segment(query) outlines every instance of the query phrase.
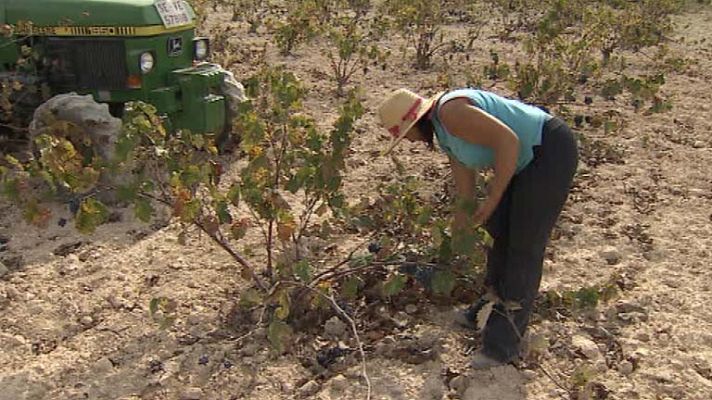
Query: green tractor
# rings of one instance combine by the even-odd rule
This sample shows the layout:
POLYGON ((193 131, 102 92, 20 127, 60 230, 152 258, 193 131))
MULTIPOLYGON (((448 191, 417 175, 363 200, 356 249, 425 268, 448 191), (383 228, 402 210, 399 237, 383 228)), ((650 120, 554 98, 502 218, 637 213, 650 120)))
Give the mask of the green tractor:
MULTIPOLYGON (((242 87, 231 74, 215 64, 208 63, 210 44, 208 38, 195 36, 195 12, 185 0, 0 0, 0 75, 4 96, 0 109, 24 116, 28 123, 41 105, 52 96, 72 93, 98 103, 114 117, 120 117, 126 102, 139 100, 154 105, 171 129, 188 129, 193 132, 222 136, 228 130, 231 111, 244 97, 242 87)), ((69 119, 86 119, 81 110, 93 108, 74 104, 75 111, 69 119)), ((68 102, 64 99, 53 105, 52 114, 62 113, 56 108, 68 102)))

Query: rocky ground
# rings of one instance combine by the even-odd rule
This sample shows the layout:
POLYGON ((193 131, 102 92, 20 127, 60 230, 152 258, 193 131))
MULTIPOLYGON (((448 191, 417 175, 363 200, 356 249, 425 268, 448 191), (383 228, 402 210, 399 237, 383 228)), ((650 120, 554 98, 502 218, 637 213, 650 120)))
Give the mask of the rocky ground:
MULTIPOLYGON (((618 132, 611 133, 585 126, 579 130, 585 143, 575 189, 556 229, 546 261, 542 291, 565 291, 610 282, 619 289, 617 296, 582 314, 541 313, 531 325, 529 352, 525 362, 476 373, 466 368, 473 341, 469 332, 452 326, 450 309, 417 300, 400 310, 383 308, 380 318, 396 324, 382 337, 373 334, 362 338, 367 344, 367 363, 374 399, 537 399, 572 398, 570 389, 577 384, 587 389, 589 398, 628 399, 711 399, 712 395, 712 272, 708 266, 712 247, 712 138, 712 92, 709 83, 712 78, 712 12, 708 7, 691 10, 676 18, 677 30, 670 49, 693 62, 685 71, 667 74, 662 92, 674 102, 672 111, 650 115, 635 112, 623 103, 594 101, 589 110, 618 109, 627 124, 618 132)), ((271 352, 263 329, 249 329, 230 317, 237 289, 244 284, 231 260, 197 232, 190 233, 188 247, 178 244, 178 227, 166 220, 148 227, 133 220, 129 211, 117 210, 114 221, 87 238, 58 223, 69 214, 58 204, 51 228, 39 230, 24 224, 11 206, 0 205, 0 399, 147 399, 364 399, 367 393, 356 354, 323 353, 352 345, 348 327, 336 319, 326 324, 320 339, 297 343, 289 354, 277 357, 271 352), (170 329, 159 330, 148 314, 149 300, 162 296, 176 300, 177 321, 170 329), (317 360, 334 361, 325 370, 317 360)), ((374 157, 382 144, 372 110, 363 118, 349 165, 346 193, 373 193, 373 183, 392 178, 392 162, 374 157)), ((267 54, 296 71, 312 91, 306 109, 321 120, 333 120, 334 98, 320 68, 324 61, 317 47, 306 47, 289 57, 267 54)), ((437 72, 413 72, 402 59, 386 70, 358 77, 369 111, 374 109, 383 93, 402 85, 433 93, 438 88, 437 72)), ((396 152, 415 174, 446 168, 445 156, 406 144, 396 152)), ((240 35, 233 38, 247 54, 267 41, 265 35, 240 35)), ((487 59, 488 47, 507 49, 508 44, 491 42, 473 57, 474 68, 487 59)), ((343 238, 336 249, 345 255, 357 238, 343 238)), ((239 76, 251 70, 248 60, 230 66, 239 76)), ((214 15, 214 22, 227 23, 224 16, 214 15)))

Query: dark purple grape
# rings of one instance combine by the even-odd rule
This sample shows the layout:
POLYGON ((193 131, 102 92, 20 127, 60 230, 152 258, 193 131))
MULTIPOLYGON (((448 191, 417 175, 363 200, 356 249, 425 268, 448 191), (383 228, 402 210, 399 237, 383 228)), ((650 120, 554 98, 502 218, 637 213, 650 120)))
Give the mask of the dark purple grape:
POLYGON ((380 243, 374 241, 374 242, 369 243, 368 247, 368 251, 373 254, 380 252, 381 248, 381 247, 380 243))
POLYGON ((163 363, 159 360, 154 359, 149 361, 149 371, 153 374, 164 371, 163 363))
POLYGON ((72 214, 76 215, 79 210, 81 204, 79 199, 73 199, 68 202, 69 210, 72 214))
POLYGON ((576 115, 574 118, 574 123, 576 127, 581 127, 583 123, 584 119, 583 115, 576 115))

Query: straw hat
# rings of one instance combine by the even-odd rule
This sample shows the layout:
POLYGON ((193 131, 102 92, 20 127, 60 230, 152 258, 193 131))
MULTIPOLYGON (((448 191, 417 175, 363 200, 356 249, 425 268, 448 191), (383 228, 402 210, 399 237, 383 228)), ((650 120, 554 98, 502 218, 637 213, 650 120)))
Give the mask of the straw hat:
POLYGON ((378 109, 378 113, 381 123, 388 131, 392 138, 390 143, 382 155, 386 155, 390 153, 399 142, 404 138, 406 134, 416 123, 419 119, 429 112, 433 105, 442 94, 441 93, 429 99, 427 99, 407 89, 402 88, 391 93, 380 105, 378 109))

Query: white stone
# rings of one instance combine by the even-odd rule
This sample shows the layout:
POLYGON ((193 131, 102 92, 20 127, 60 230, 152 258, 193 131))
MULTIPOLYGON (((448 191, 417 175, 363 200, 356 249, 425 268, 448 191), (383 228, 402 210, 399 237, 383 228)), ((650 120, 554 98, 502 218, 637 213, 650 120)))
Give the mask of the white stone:
POLYGON ((597 372, 602 374, 607 372, 608 371, 608 367, 605 361, 606 360, 601 359, 597 361, 596 361, 594 365, 594 370, 597 372))
POLYGON ((635 338, 640 341, 643 342, 649 342, 650 340, 650 334, 646 332, 638 332, 635 338))
POLYGON ((109 358, 107 357, 102 357, 95 363, 94 367, 94 371, 96 372, 107 373, 113 369, 113 364, 109 358))
POLYGON ((181 400, 201 400, 203 395, 203 391, 201 388, 195 387, 190 387, 183 391, 183 392, 180 397, 181 400))
POLYGON ((418 307, 416 305, 412 304, 408 304, 405 308, 405 312, 409 314, 413 314, 417 312, 418 311, 418 307))
POLYGON ((580 335, 577 335, 572 338, 572 345, 585 357, 592 360, 601 357, 599 349, 595 342, 588 338, 580 335))
POLYGON ((281 385, 280 385, 282 392, 287 393, 292 393, 294 389, 294 387, 292 383, 290 382, 281 382, 281 385))
POLYGON ((299 392, 300 396, 305 397, 311 396, 315 394, 319 391, 319 385, 316 381, 312 380, 310 380, 303 385, 299 388, 299 392))
POLYGON ((401 328, 405 328, 409 325, 411 317, 406 313, 401 311, 402 312, 398 312, 392 317, 392 321, 395 323, 397 327, 401 328))
POLYGON ((530 381, 534 380, 537 376, 537 374, 535 371, 526 369, 521 372, 523 377, 527 380, 530 381))
POLYGON ((698 141, 700 140, 693 142, 693 148, 700 149, 705 147, 705 143, 702 141, 698 141))
POLYGON ((258 352, 261 347, 259 343, 255 342, 249 342, 241 348, 239 352, 241 355, 249 357, 253 356, 258 352))
POLYGON ((421 390, 419 395, 419 399, 428 400, 441 400, 446 392, 446 388, 441 378, 439 371, 434 372, 436 373, 431 373, 426 379, 421 390))
POLYGON ((9 273, 9 269, 0 261, 0 278, 9 273))
POLYGON ((629 375, 633 372, 634 368, 633 364, 629 361, 625 360, 618 365, 618 370, 621 374, 625 376, 629 375))
POLYGON ((324 328, 324 336, 329 337, 336 338, 340 338, 346 333, 347 325, 337 317, 335 316, 326 321, 324 328))
POLYGON ((607 247, 598 254, 610 265, 614 265, 620 262, 622 256, 619 250, 614 247, 607 247))
POLYGON ((253 337, 258 339, 262 339, 266 337, 267 330, 265 328, 261 327, 257 328, 256 328, 253 334, 253 337))
POLYGON ((343 391, 348 385, 348 379, 344 376, 340 374, 335 376, 329 381, 332 389, 336 391, 343 391))
POLYGON ((467 388, 467 382, 464 376, 463 375, 459 375, 455 377, 449 382, 449 385, 450 389, 454 391, 460 396, 462 396, 465 392, 467 388))

